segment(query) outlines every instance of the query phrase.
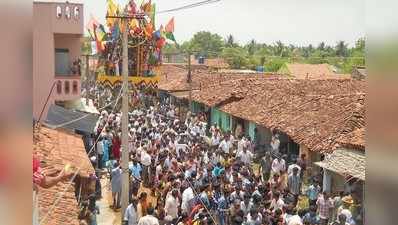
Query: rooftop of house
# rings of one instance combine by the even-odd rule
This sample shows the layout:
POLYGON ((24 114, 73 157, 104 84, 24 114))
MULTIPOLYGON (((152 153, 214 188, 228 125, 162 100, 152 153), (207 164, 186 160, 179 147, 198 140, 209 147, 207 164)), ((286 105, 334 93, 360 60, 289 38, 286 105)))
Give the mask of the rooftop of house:
POLYGON ((339 145, 338 139, 356 129, 365 127, 364 113, 365 85, 364 81, 334 79, 330 80, 281 79, 277 78, 271 79, 253 79, 241 79, 226 81, 201 90, 193 94, 193 100, 200 102, 209 106, 218 106, 220 110, 230 114, 256 123, 269 128, 282 131, 288 135, 296 142, 305 146, 314 151, 330 151, 336 149, 339 145))
MULTIPOLYGON (((215 84, 230 80, 242 79, 261 78, 267 78, 280 77, 280 75, 274 74, 260 74, 258 73, 254 74, 240 73, 236 72, 232 73, 220 72, 216 72, 208 70, 209 69, 198 68, 191 71, 192 79, 192 86, 193 90, 197 90, 211 86, 215 84)), ((161 69, 162 71, 160 81, 158 85, 159 89, 170 92, 177 91, 182 91, 189 90, 189 84, 187 81, 187 77, 188 71, 185 65, 168 64, 164 64, 161 69)))
POLYGON ((286 64, 288 74, 293 77, 299 79, 350 79, 352 75, 346 74, 339 74, 334 72, 331 65, 327 64, 307 64, 293 63, 290 63, 286 64))
MULTIPOLYGON (((34 130, 33 137, 33 151, 41 161, 41 165, 43 172, 46 176, 53 176, 63 169, 66 164, 72 165, 71 166, 72 171, 77 172, 79 176, 87 178, 92 174, 94 174, 94 169, 91 164, 85 150, 83 142, 80 136, 72 133, 66 130, 55 130, 42 126, 34 130)), ((78 217, 79 209, 77 201, 75 197, 75 192, 74 185, 67 182, 61 182, 50 189, 39 188, 39 211, 40 221, 46 214, 52 205, 54 204, 60 193, 63 193, 62 200, 57 204, 49 217, 47 217, 43 224, 47 225, 70 224, 79 224, 77 217, 78 217)))

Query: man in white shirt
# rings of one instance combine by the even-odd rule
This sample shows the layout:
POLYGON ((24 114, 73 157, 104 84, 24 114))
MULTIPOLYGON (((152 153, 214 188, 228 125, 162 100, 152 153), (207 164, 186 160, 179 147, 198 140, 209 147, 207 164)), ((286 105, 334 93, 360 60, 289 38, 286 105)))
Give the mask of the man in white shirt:
POLYGON ((191 207, 190 203, 194 198, 194 193, 191 187, 190 186, 184 190, 182 194, 182 201, 181 208, 183 213, 189 213, 191 209, 191 207))
POLYGON ((283 171, 285 171, 285 160, 283 158, 279 157, 278 157, 274 159, 271 166, 271 170, 273 174, 279 174, 283 171))
POLYGON ((223 140, 221 142, 219 146, 223 152, 229 155, 230 153, 230 149, 232 146, 232 144, 229 138, 229 136, 225 136, 223 140))
POLYGON ((285 204, 283 200, 280 198, 280 194, 279 192, 275 192, 273 195, 273 198, 270 204, 270 208, 274 211, 277 209, 282 209, 285 204))
POLYGON ((178 192, 175 188, 171 193, 166 199, 165 206, 165 212, 167 216, 171 216, 173 219, 174 220, 178 218, 178 209, 179 203, 178 196, 178 192))
POLYGON ((293 173, 293 168, 297 168, 298 169, 298 173, 300 176, 301 172, 301 168, 298 164, 297 166, 297 160, 295 159, 293 159, 293 164, 289 165, 288 168, 287 173, 288 171, 288 175, 292 175, 293 173))
POLYGON ((98 159, 97 157, 98 161, 97 159, 97 165, 99 169, 102 169, 102 162, 104 151, 103 142, 103 138, 101 137, 100 136, 99 140, 96 145, 97 149, 98 159))
POLYGON ((247 165, 250 165, 251 161, 252 161, 253 155, 250 151, 248 151, 246 147, 244 147, 242 152, 239 152, 238 155, 243 163, 247 165))
POLYGON ((144 150, 141 153, 141 161, 140 159, 142 166, 143 164, 143 173, 142 171, 143 185, 146 187, 148 187, 149 179, 149 170, 148 172, 149 167, 151 164, 151 160, 152 160, 150 155, 144 150))
POLYGON ((147 210, 147 215, 140 218, 138 224, 139 225, 159 225, 159 221, 154 215, 155 211, 153 207, 149 207, 147 210))
POLYGON ((137 214, 136 205, 137 203, 132 201, 137 201, 134 199, 132 199, 129 205, 126 209, 123 220, 127 222, 127 225, 137 225, 137 214))
POLYGON ((279 149, 280 143, 279 136, 280 135, 276 134, 273 136, 272 137, 270 145, 271 144, 272 151, 275 153, 279 153, 279 149))
POLYGON ((245 137, 244 136, 241 138, 242 139, 238 141, 238 145, 237 148, 238 154, 243 151, 243 150, 247 145, 246 141, 247 143, 247 141, 245 137))

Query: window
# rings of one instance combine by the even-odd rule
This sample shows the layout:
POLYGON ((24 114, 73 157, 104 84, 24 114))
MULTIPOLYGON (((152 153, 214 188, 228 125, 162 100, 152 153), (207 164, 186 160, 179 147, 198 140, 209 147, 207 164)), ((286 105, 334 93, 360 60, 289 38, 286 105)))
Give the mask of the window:
POLYGON ((55 75, 69 75, 70 73, 69 54, 69 50, 67 49, 62 49, 56 48, 55 51, 55 75))
POLYGON ((65 94, 69 94, 70 90, 70 85, 69 81, 64 81, 64 92, 65 94))
POLYGON ((73 81, 72 90, 73 94, 77 94, 78 90, 78 85, 77 81, 73 81))
POLYGON ((74 17, 75 19, 79 19, 79 17, 80 11, 78 6, 75 6, 74 9, 74 17))
POLYGON ((61 81, 57 81, 57 94, 61 94, 62 90, 62 82, 61 81))
POLYGON ((57 6, 56 9, 56 16, 58 19, 62 17, 62 10, 61 6, 57 6))
POLYGON ((67 6, 65 8, 65 15, 67 19, 70 19, 71 17, 71 13, 70 8, 71 7, 67 6))

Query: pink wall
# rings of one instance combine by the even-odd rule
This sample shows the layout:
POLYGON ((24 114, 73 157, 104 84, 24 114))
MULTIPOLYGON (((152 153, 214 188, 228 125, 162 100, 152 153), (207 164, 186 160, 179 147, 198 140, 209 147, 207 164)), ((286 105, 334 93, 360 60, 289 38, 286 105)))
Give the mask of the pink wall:
MULTIPOLYGON (((34 17, 33 42, 33 115, 37 120, 40 113, 50 92, 52 85, 56 81, 54 55, 56 47, 68 48, 70 52, 71 63, 81 55, 80 49, 81 45, 80 40, 83 34, 83 5, 76 5, 80 7, 80 20, 73 19, 73 9, 75 4, 70 3, 72 19, 67 19, 63 16, 57 19, 56 12, 56 6, 64 7, 65 3, 50 3, 34 2, 34 9, 33 13, 34 17)), ((56 85, 42 116, 42 120, 46 117, 49 106, 56 100, 70 100, 80 98, 80 78, 72 77, 66 78, 58 78, 63 80, 67 79, 71 79, 70 90, 70 94, 57 94, 56 85), (72 86, 73 80, 78 80, 78 93, 72 93, 72 86)))

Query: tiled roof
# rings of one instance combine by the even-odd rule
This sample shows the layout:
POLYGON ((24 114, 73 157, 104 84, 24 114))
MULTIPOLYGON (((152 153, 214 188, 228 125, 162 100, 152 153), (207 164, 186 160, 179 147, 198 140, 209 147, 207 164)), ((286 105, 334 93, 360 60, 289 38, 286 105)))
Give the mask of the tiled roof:
MULTIPOLYGON (((256 74, 234 73, 226 73, 212 72, 208 70, 204 69, 196 69, 191 72, 192 78, 192 89, 195 90, 206 88, 215 84, 218 84, 227 81, 243 79, 261 78, 265 78, 280 77, 280 75, 272 74, 256 74)), ((171 92, 189 90, 189 85, 187 82, 187 72, 186 66, 182 65, 162 65, 161 71, 161 78, 159 83, 158 88, 162 90, 171 92)))
POLYGON ((366 168, 365 166, 366 162, 366 158, 363 152, 354 151, 350 150, 342 150, 340 149, 326 155, 325 160, 314 163, 321 167, 332 171, 337 173, 345 177, 350 176, 357 178, 361 180, 365 180, 366 168))
POLYGON ((257 79, 235 80, 197 92, 193 97, 194 100, 210 106, 220 106, 220 110, 230 114, 256 123, 269 128, 283 131, 299 144, 303 144, 313 151, 330 151, 338 147, 337 139, 355 129, 364 127, 364 82, 351 80, 302 80, 278 79, 257 79))
POLYGON ((348 74, 338 74, 334 72, 329 64, 304 64, 295 63, 291 64, 286 64, 290 76, 291 76, 298 79, 350 79, 352 75, 348 74))
MULTIPOLYGON (((53 130, 43 126, 38 129, 35 129, 33 136, 33 152, 37 155, 41 162, 44 172, 50 176, 63 169, 66 164, 70 164, 73 172, 80 168, 78 175, 82 177, 89 177, 89 175, 94 173, 94 169, 91 164, 86 153, 81 137, 64 130, 53 130)), ((43 223, 47 225, 70 224, 79 224, 77 218, 79 210, 75 196, 75 192, 74 185, 62 182, 51 188, 47 189, 40 188, 39 193, 39 216, 40 218, 45 215, 56 200, 61 192, 67 187, 67 190, 46 221, 43 223)))
MULTIPOLYGON (((229 64, 222 58, 205 58, 204 61, 204 65, 205 65, 211 68, 222 69, 224 69, 229 68, 229 64)), ((198 65, 199 64, 198 59, 196 59, 193 57, 191 57, 191 64, 194 65, 198 65)))
POLYGON ((362 128, 356 129, 349 133, 345 135, 338 139, 338 142, 343 146, 347 148, 362 150, 365 150, 365 129, 364 127, 362 128))

